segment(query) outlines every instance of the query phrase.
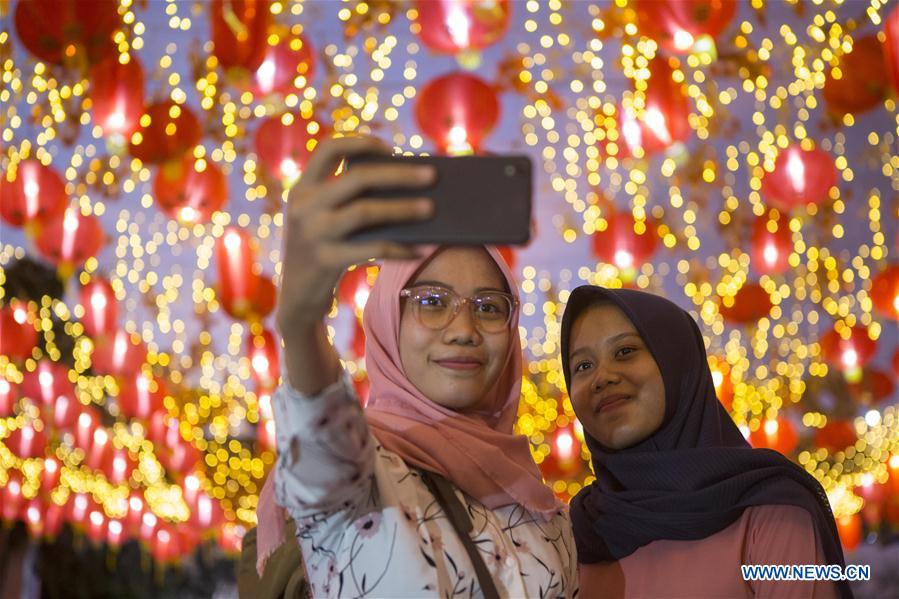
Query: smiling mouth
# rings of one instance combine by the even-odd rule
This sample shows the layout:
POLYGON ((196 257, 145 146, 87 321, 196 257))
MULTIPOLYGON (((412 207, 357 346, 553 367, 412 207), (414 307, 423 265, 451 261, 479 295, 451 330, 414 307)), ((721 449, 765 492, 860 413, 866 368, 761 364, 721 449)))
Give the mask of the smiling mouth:
POLYGON ((460 360, 449 359, 445 360, 436 360, 435 363, 440 366, 447 369, 457 371, 471 371, 479 369, 482 365, 481 362, 474 360, 460 360))
POLYGON ((619 395, 603 401, 598 404, 595 410, 596 414, 601 414, 609 412, 618 408, 626 404, 631 399, 630 396, 623 395, 619 395))

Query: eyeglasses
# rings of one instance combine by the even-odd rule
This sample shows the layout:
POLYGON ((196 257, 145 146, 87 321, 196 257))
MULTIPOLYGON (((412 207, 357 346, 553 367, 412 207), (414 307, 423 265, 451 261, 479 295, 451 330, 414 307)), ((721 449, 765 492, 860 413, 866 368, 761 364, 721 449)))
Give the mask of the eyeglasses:
POLYGON ((456 317, 464 304, 468 304, 476 328, 485 333, 499 333, 507 328, 518 305, 518 300, 508 293, 491 291, 479 293, 472 297, 463 298, 450 289, 436 286, 420 286, 400 290, 400 297, 409 299, 414 316, 424 327, 434 330, 440 330, 449 325, 456 317))

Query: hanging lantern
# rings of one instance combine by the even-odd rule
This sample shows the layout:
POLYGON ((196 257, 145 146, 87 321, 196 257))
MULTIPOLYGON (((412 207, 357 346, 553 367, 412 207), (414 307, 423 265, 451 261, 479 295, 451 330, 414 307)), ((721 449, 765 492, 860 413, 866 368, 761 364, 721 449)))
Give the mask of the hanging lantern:
POLYGON ((220 64, 226 69, 239 69, 254 71, 260 66, 265 55, 268 29, 271 19, 270 0, 212 0, 210 7, 210 25, 211 37, 214 47, 213 51, 220 64))
POLYGON ((852 424, 845 420, 830 420, 822 427, 816 431, 814 441, 816 447, 823 448, 832 454, 854 445, 858 437, 852 424))
POLYGON ((107 521, 105 541, 113 547, 120 547, 123 543, 125 539, 124 532, 124 527, 121 521, 117 519, 110 519, 107 521))
POLYGON ((123 64, 117 53, 113 53, 92 68, 89 79, 90 83, 93 123, 99 127, 104 137, 117 139, 116 145, 121 147, 140 126, 140 119, 144 112, 144 70, 136 55, 130 55, 128 62, 123 64))
POLYGON ((849 393, 852 398, 852 400, 865 406, 870 406, 878 404, 893 397, 896 387, 892 377, 888 374, 879 370, 875 370, 868 368, 862 369, 862 375, 860 380, 848 383, 849 393))
POLYGON ((127 448, 116 448, 106 453, 98 469, 103 472, 108 482, 114 485, 118 485, 128 481, 136 468, 136 464, 134 458, 130 454, 127 448))
POLYGON ((829 191, 836 183, 837 172, 833 160, 829 154, 819 149, 806 150, 794 144, 779 152, 774 162, 773 172, 766 172, 762 179, 762 195, 769 206, 774 207, 786 213, 795 208, 809 204, 820 204, 828 198, 829 191))
POLYGON ((134 419, 147 420, 154 413, 164 409, 164 399, 166 392, 163 381, 157 377, 148 376, 140 371, 125 377, 120 387, 118 399, 118 406, 121 413, 126 419, 134 419))
POLYGON ((19 361, 29 359, 32 355, 32 351, 38 340, 38 332, 34 325, 35 315, 28 303, 18 300, 12 300, 10 303, 0 308, 0 355, 5 356, 11 360, 19 361))
POLYGON ((141 128, 130 137, 130 154, 145 163, 154 164, 161 164, 170 160, 179 159, 186 153, 194 148, 201 141, 202 133, 200 124, 193 112, 186 105, 178 105, 170 100, 148 106, 146 112, 141 118, 141 128))
POLYGON ((97 426, 94 430, 89 450, 85 447, 86 453, 86 457, 84 463, 92 470, 99 471, 108 458, 108 455, 113 452, 113 445, 112 440, 107 429, 102 426, 97 426))
POLYGON ((5 440, 7 447, 17 456, 22 459, 26 459, 43 457, 46 451, 47 443, 46 436, 41 429, 37 429, 31 424, 27 424, 18 429, 13 430, 5 440))
POLYGON ((889 91, 889 82, 884 53, 882 45, 875 35, 856 38, 853 42, 852 51, 840 57, 838 66, 830 68, 822 94, 829 111, 839 116, 847 113, 858 114, 873 109, 882 104, 889 91))
POLYGON ((13 416, 16 411, 16 405, 18 397, 18 385, 1 377, 0 380, 0 418, 5 418, 13 416))
POLYGON ((16 470, 9 470, 8 478, 4 486, 0 486, 0 518, 5 522, 10 523, 18 520, 25 504, 25 499, 22 492, 22 483, 21 474, 16 470))
POLYGON ((271 175, 288 187, 298 180, 312 152, 319 142, 329 135, 329 130, 325 129, 315 120, 305 118, 299 114, 288 113, 283 115, 268 118, 257 129, 254 140, 254 145, 260 161, 271 175))
POLYGON ((117 0, 94 0, 86 3, 79 0, 27 0, 18 2, 15 13, 15 27, 22 44, 39 59, 54 64, 60 64, 84 53, 86 59, 95 63, 114 49, 112 35, 120 25, 117 0))
POLYGON ((423 44, 434 52, 453 55, 468 50, 479 50, 494 44, 503 38, 508 30, 511 11, 510 1, 506 0, 416 0, 415 5, 417 13, 418 34, 423 44))
POLYGON ((236 556, 240 554, 242 545, 242 540, 247 530, 243 526, 232 522, 224 522, 220 528, 220 535, 218 541, 218 545, 227 555, 236 556))
POLYGON ((788 456, 798 447, 799 436, 792 422, 784 416, 779 416, 775 419, 768 419, 763 421, 757 430, 750 433, 749 440, 752 446, 756 448, 768 448, 779 452, 784 455, 788 456))
POLYGON ((157 204, 166 215, 186 225, 209 222, 214 212, 221 210, 228 200, 228 189, 226 177, 212 161, 205 159, 196 160, 191 156, 186 156, 180 161, 172 161, 159 168, 154 181, 154 193, 157 204))
POLYGON ((849 334, 845 337, 835 330, 830 330, 820 338, 821 349, 824 359, 844 371, 849 372, 856 370, 867 364, 876 355, 877 341, 870 339, 866 327, 856 326, 847 329, 849 334))
POLYGON ((269 276, 263 274, 257 276, 256 291, 255 297, 252 302, 250 320, 255 320, 260 321, 274 311, 277 299, 277 290, 275 285, 269 276))
POLYGON ((715 52, 714 41, 732 21, 738 6, 736 0, 638 0, 635 5, 638 31, 657 42, 659 46, 671 53, 683 54, 707 51, 715 52))
POLYGON ((279 344, 272 332, 264 328, 259 334, 249 333, 246 342, 246 354, 250 361, 252 378, 261 389, 270 390, 276 387, 280 378, 279 344))
POLYGON ((219 515, 216 509, 218 505, 216 501, 209 497, 204 491, 197 495, 196 499, 191 506, 190 522, 190 526, 200 531, 204 531, 216 525, 219 515))
POLYGON ((140 534, 143 518, 145 511, 145 502, 138 491, 132 491, 127 501, 127 512, 123 522, 126 536, 133 538, 141 538, 140 534))
POLYGON ((80 293, 80 301, 84 314, 81 320, 86 335, 95 338, 112 333, 117 328, 118 312, 118 301, 109 279, 96 275, 92 280, 82 287, 80 293))
POLYGON ((615 265, 619 270, 638 268, 651 259, 656 249, 658 237, 655 231, 655 224, 648 220, 640 222, 636 221, 632 213, 628 211, 616 211, 607 215, 605 229, 596 231, 592 236, 592 245, 593 253, 597 259, 603 262, 615 265))
POLYGON ((847 515, 835 519, 840 540, 843 547, 844 551, 852 551, 860 544, 862 537, 861 517, 857 514, 847 515))
POLYGON ((95 432, 100 426, 99 418, 93 410, 82 410, 78 417, 77 423, 75 428, 74 441, 75 446, 83 451, 87 454, 93 445, 95 432))
POLYGON ((750 254, 752 267, 760 274, 774 275, 783 273, 790 270, 789 257, 793 250, 792 235, 786 218, 782 216, 778 219, 773 219, 769 216, 758 217, 753 223, 750 241, 750 254))
POLYGON ((619 107, 617 124, 619 141, 617 156, 623 158, 634 156, 650 156, 666 149, 678 142, 686 141, 693 134, 689 122, 690 102, 684 90, 684 84, 674 81, 674 71, 667 58, 657 57, 650 62, 649 67, 650 76, 646 83, 644 107, 639 111, 631 105, 619 107))
POLYGON ((870 297, 875 308, 884 316, 893 320, 899 320, 899 265, 894 264, 884 269, 872 278, 871 283, 870 297))
POLYGON ((353 269, 345 271, 337 286, 336 295, 340 303, 360 311, 364 308, 372 288, 368 278, 368 267, 364 266, 358 266, 353 269))
POLYGON ((709 356, 709 364, 716 395, 723 407, 729 412, 731 411, 734 393, 733 385, 730 374, 730 365, 725 359, 717 357, 709 356))
POLYGON ((37 247, 42 256, 58 267, 63 278, 67 278, 77 268, 81 267, 87 259, 98 254, 104 242, 104 232, 97 216, 82 214, 79 209, 70 207, 63 213, 46 222, 42 227, 37 242, 37 247))
POLYGON ((178 478, 182 478, 194 470, 196 464, 201 460, 198 452, 193 446, 180 439, 175 443, 165 447, 163 451, 158 451, 158 457, 160 462, 165 468, 169 475, 178 478))
POLYGON ((245 319, 251 313, 254 300, 257 296, 259 277, 254 271, 255 253, 250 234, 245 230, 229 226, 216 241, 216 254, 219 282, 219 299, 224 310, 234 318, 245 319))
POLYGON ((432 80, 421 90, 415 108, 415 116, 419 129, 438 147, 439 151, 454 154, 469 154, 478 151, 483 141, 496 125, 500 115, 500 106, 495 89, 479 78, 469 74, 456 72, 432 80))
POLYGON ((754 323, 769 314, 773 306, 770 296, 761 286, 755 283, 745 283, 733 297, 729 296, 722 297, 719 312, 725 320, 734 324, 747 324, 754 323))
POLYGON ((47 538, 52 539, 56 537, 62 529, 63 521, 63 508, 53 502, 35 496, 24 505, 23 515, 29 534, 32 538, 47 538))
POLYGON ((545 456, 541 465, 541 469, 546 479, 567 479, 582 469, 583 463, 580 457, 581 442, 576 436, 572 426, 559 427, 553 434, 551 438, 549 455, 545 456))
POLYGON ((107 529, 106 525, 107 519, 102 507, 94 504, 93 508, 88 512, 88 516, 86 522, 85 533, 87 537, 94 545, 98 545, 104 542, 107 536, 107 529))
POLYGON ((52 423, 55 428, 60 431, 69 431, 74 430, 77 425, 80 415, 85 410, 83 405, 71 395, 67 394, 62 394, 56 396, 51 405, 53 406, 53 418, 52 423))
POLYGON ((53 406, 58 396, 75 397, 75 391, 74 385, 69 379, 69 369, 64 365, 45 358, 39 361, 34 371, 28 371, 24 373, 22 384, 22 391, 24 396, 45 406, 53 406))
POLYGON ((886 70, 888 74, 895 92, 899 93, 899 9, 894 8, 884 21, 883 30, 884 36, 883 49, 885 60, 886 70))
POLYGON ((262 451, 274 451, 276 447, 276 426, 274 421, 270 419, 260 418, 260 419, 257 425, 257 441, 262 451))
POLYGON ((514 273, 517 262, 515 250, 511 247, 507 246, 499 246, 495 249, 497 249, 509 268, 514 273))
POLYGON ((43 463, 43 468, 40 477, 40 489, 43 496, 48 497, 52 491, 56 488, 60 481, 62 466, 61 462, 55 457, 49 456, 44 458, 43 463))
POLYGON ((119 330, 115 335, 97 338, 91 359, 93 371, 97 374, 120 376, 134 375, 140 371, 147 358, 147 348, 136 334, 129 334, 123 330, 119 330))
POLYGON ((264 59, 254 72, 249 82, 249 88, 255 97, 264 97, 273 94, 284 95, 304 89, 312 82, 315 71, 315 51, 304 34, 282 31, 277 34, 278 40, 274 45, 266 44, 264 59))
POLYGON ((27 159, 7 169, 0 177, 0 217, 12 226, 18 227, 46 222, 62 214, 67 207, 67 197, 64 180, 57 171, 35 159, 27 159))

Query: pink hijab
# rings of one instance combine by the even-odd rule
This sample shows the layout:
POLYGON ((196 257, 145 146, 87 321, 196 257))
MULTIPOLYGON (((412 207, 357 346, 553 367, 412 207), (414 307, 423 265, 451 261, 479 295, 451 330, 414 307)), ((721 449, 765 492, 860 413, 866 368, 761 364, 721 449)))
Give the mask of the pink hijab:
MULTIPOLYGON (((562 505, 543 482, 540 472, 531 456, 527 437, 512 433, 519 406, 522 371, 521 350, 517 342, 518 310, 509 324, 513 332, 504 368, 495 385, 488 393, 482 411, 465 414, 443 407, 424 396, 407 378, 403 371, 399 353, 400 305, 399 292, 442 248, 428 247, 423 258, 415 261, 388 262, 383 265, 364 309, 363 326, 366 336, 366 364, 370 385, 369 401, 365 411, 371 430, 382 446, 398 455, 409 465, 440 474, 490 509, 516 503, 549 519, 562 505)), ((261 573, 266 559, 283 541, 285 511, 274 503, 273 477, 269 476, 260 496, 258 508, 258 553, 257 570, 261 573)), ((517 296, 517 286, 508 267, 495 247, 485 247, 504 277, 511 292, 517 296)))

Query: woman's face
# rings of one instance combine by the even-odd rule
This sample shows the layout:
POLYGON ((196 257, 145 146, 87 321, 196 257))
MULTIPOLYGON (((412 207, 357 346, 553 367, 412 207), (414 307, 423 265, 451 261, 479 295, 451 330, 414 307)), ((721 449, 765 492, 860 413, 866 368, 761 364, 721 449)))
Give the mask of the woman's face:
POLYGON ((633 446, 649 437, 662 425, 665 411, 665 389, 660 371, 651 353, 631 321, 616 305, 600 304, 587 309, 580 314, 572 326, 569 345, 570 393, 573 407, 584 429, 604 447, 617 450, 633 446))
MULTIPOLYGON (((425 396, 444 407, 459 411, 474 409, 493 386, 503 369, 512 336, 508 326, 498 333, 485 333, 477 329, 468 304, 464 305, 453 320, 441 330, 433 330, 422 325, 413 313, 411 302, 407 300, 403 305, 400 325, 399 348, 403 368, 408 379, 425 396)), ((490 255, 483 248, 448 248, 438 253, 406 286, 429 285, 444 287, 453 291, 460 297, 467 298, 485 291, 506 291, 505 279, 490 255)))

